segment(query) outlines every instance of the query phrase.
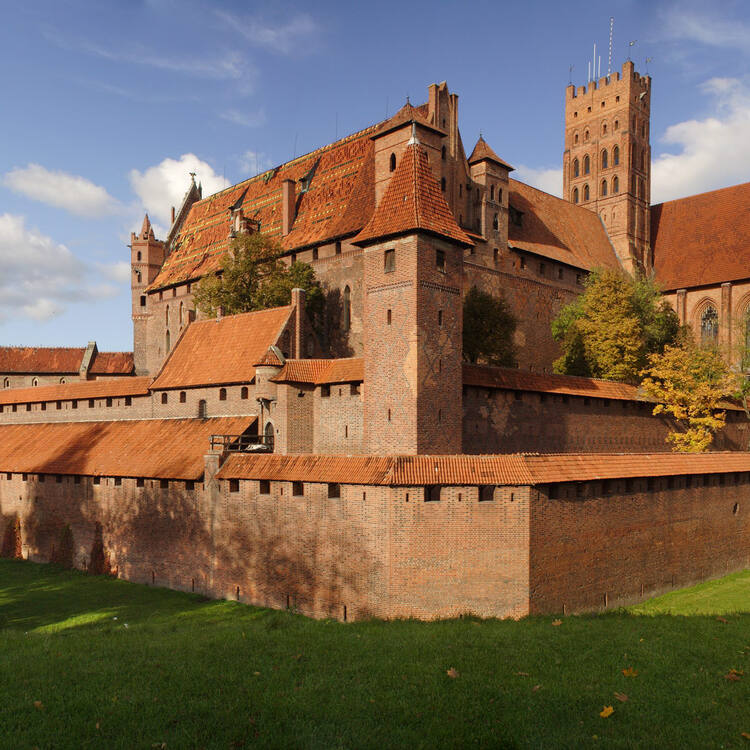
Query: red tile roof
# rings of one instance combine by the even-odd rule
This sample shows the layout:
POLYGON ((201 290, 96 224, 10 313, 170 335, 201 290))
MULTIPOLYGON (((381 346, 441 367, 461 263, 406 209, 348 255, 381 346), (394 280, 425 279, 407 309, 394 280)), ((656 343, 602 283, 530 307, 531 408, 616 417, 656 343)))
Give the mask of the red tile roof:
POLYGON ((133 352, 97 352, 93 362, 89 370, 89 374, 94 375, 131 375, 134 371, 133 352))
POLYGON ((532 252, 586 270, 601 268, 621 268, 618 259, 599 216, 585 208, 573 204, 515 180, 509 180, 509 205, 522 213, 521 227, 510 220, 508 242, 511 247, 532 252))
POLYGON ((665 290, 721 283, 750 277, 750 184, 746 183, 652 206, 651 211, 651 245, 654 255, 655 276, 665 290))
POLYGON ((0 390, 0 404, 52 402, 52 401, 127 396, 144 396, 149 394, 150 377, 140 377, 108 378, 86 381, 75 381, 65 384, 0 390))
POLYGON ((416 230, 421 230, 449 239, 466 246, 474 244, 458 225, 442 193, 425 151, 417 142, 407 146, 385 191, 369 222, 353 241, 357 244, 364 244, 382 238, 402 234, 416 230))
POLYGON ((0 347, 0 373, 23 373, 78 374, 85 349, 80 347, 74 348, 56 347, 52 348, 40 347, 0 347))
POLYGON ((403 126, 404 124, 415 122, 424 127, 441 134, 445 136, 445 131, 430 122, 426 116, 426 111, 427 105, 422 105, 416 108, 408 102, 393 116, 379 125, 372 137, 378 137, 403 126))
POLYGON ((211 434, 241 434, 254 423, 255 417, 235 418, 146 420, 133 420, 114 422, 89 422, 0 425, 0 471, 19 473, 70 474, 197 480, 204 472, 204 455, 209 451, 211 434))
POLYGON ((366 224, 374 208, 374 148, 370 136, 378 129, 376 125, 342 139, 213 195, 193 205, 173 244, 173 249, 157 277, 149 288, 154 289, 200 277, 219 268, 221 259, 227 251, 230 228, 230 207, 241 206, 245 217, 259 222, 262 233, 278 238, 286 250, 318 244, 341 236, 352 235, 366 224), (297 183, 297 209, 292 231, 281 238, 281 202, 282 182, 289 178, 297 183), (307 187, 302 183, 306 177, 307 187))
POLYGON ((480 135, 479 139, 468 159, 469 164, 473 164, 486 159, 493 161, 510 170, 514 169, 513 167, 499 157, 494 151, 480 135))
POLYGON ((293 310, 292 305, 277 308, 194 322, 190 324, 178 341, 151 386, 152 390, 250 382, 255 376, 254 364, 262 357, 271 345, 275 345, 293 310))
POLYGON ((364 378, 364 360, 360 358, 329 359, 287 360, 280 372, 272 379, 276 382, 288 382, 318 384, 328 384, 354 382, 361 382, 364 378))
POLYGON ((274 347, 270 347, 263 355, 258 362, 254 363, 257 366, 268 366, 281 367, 283 364, 282 360, 278 353, 274 349, 274 347))
POLYGON ((479 456, 467 455, 445 456, 360 456, 241 454, 231 454, 217 475, 221 479, 259 479, 395 486, 416 486, 434 484, 470 485, 486 484, 509 485, 537 485, 550 483, 617 478, 684 475, 750 471, 750 453, 718 452, 703 454, 566 454, 544 455, 522 454, 479 456))

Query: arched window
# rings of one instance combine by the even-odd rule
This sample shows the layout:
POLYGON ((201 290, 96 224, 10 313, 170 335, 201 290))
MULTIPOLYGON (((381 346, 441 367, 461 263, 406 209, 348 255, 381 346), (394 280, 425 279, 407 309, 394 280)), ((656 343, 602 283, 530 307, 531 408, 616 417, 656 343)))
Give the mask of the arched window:
POLYGON ((614 122, 614 129, 615 131, 619 130, 619 120, 616 119, 614 122))
POLYGON ((35 387, 39 385, 38 377, 37 379, 36 377, 32 379, 32 384, 31 382, 32 387, 35 387))
POLYGON ((607 182, 606 180, 602 180, 600 188, 600 194, 603 198, 607 196, 607 182))
POLYGON ((583 161, 583 174, 585 175, 590 174, 590 159, 589 155, 585 155, 583 161))
POLYGON ((579 176, 580 172, 580 166, 578 158, 575 158, 573 162, 573 177, 575 178, 579 176))
POLYGON ((167 305, 165 309, 165 323, 168 327, 169 323, 169 305, 167 305))
POLYGON ((10 386, 10 379, 7 377, 5 377, 3 383, 3 388, 9 388, 10 386))
POLYGON ((392 172, 395 170, 396 166, 396 157, 394 153, 391 153, 390 158, 390 171, 392 172))
POLYGON ((67 382, 65 377, 61 377, 59 381, 61 385, 62 384, 65 384, 67 382))
POLYGON ((574 138, 574 143, 576 146, 579 142, 579 137, 578 133, 575 133, 574 138))
POLYGON ((490 200, 494 201, 494 197, 495 189, 494 185, 491 185, 490 188, 490 200))
POLYGON ((606 149, 602 151, 601 156, 601 168, 604 169, 608 168, 608 153, 606 149))
POLYGON ((607 134, 607 123, 603 123, 602 128, 602 134, 605 135, 607 134))
POLYGON ((171 347, 171 338, 169 330, 166 331, 165 342, 165 352, 167 353, 170 351, 171 347))
POLYGON ((587 128, 584 132, 584 142, 588 142, 589 138, 589 131, 587 128))
POLYGON ((441 158, 442 160, 446 160, 446 147, 444 146, 442 146, 441 153, 441 158))
POLYGON ((577 187, 573 189, 573 203, 577 204, 579 201, 579 191, 577 187))
POLYGON ((203 419, 207 418, 207 404, 206 400, 202 399, 198 401, 198 417, 203 419))
POLYGON ((344 290, 343 297, 342 322, 342 329, 349 332, 351 320, 351 304, 350 295, 351 297, 350 287, 347 285, 344 290))
POLYGON ((711 346, 716 344, 718 337, 718 316, 716 308, 710 304, 704 309, 700 319, 700 336, 701 344, 705 346, 711 346))
POLYGON ((227 397, 227 392, 226 388, 220 388, 219 391, 219 400, 222 401, 226 401, 227 397))
POLYGON ((179 307, 179 312, 178 317, 179 325, 182 326, 183 322, 183 302, 180 302, 179 307))
POLYGON ((587 202, 590 198, 590 193, 588 184, 585 184, 583 190, 583 200, 587 202))
POLYGON ((499 227, 499 218, 497 213, 495 213, 493 219, 493 229, 498 231, 499 227))
POLYGON ((614 145, 612 158, 614 167, 619 165, 619 147, 614 145))
POLYGON ((274 429, 273 424, 269 421, 266 425, 264 431, 264 441, 265 445, 273 451, 274 443, 274 429))
POLYGON ((612 193, 615 194, 619 193, 619 179, 616 175, 613 179, 612 184, 612 193))
POLYGON ((249 396, 249 391, 247 386, 243 386, 241 389, 240 398, 243 400, 247 400, 249 396))

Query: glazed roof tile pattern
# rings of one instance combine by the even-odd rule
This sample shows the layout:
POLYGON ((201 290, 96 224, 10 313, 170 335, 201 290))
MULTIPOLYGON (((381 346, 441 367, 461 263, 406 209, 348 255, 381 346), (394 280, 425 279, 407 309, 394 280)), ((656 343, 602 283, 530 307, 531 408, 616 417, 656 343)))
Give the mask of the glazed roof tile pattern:
POLYGON ((634 401, 646 400, 639 393, 636 387, 625 383, 564 375, 541 374, 510 368, 492 367, 463 363, 463 381, 464 385, 503 389, 565 394, 588 397, 634 401))
POLYGON ((189 325, 175 345, 151 386, 152 390, 239 383, 249 383, 255 376, 255 365, 271 346, 276 344, 293 311, 292 305, 277 308, 194 322, 189 325))
POLYGON ((209 450, 211 434, 243 434, 255 421, 254 417, 234 418, 143 420, 5 425, 0 426, 0 470, 4 472, 104 476, 114 476, 198 480, 204 473, 204 456, 209 450))
POLYGON ((0 390, 0 405, 4 405, 24 403, 37 403, 68 400, 128 396, 145 396, 149 394, 150 376, 139 377, 108 378, 99 380, 75 381, 65 384, 12 389, 0 390))
POLYGON ((361 382, 364 378, 364 360, 360 358, 343 358, 331 360, 319 359, 295 360, 288 360, 278 374, 271 379, 275 382, 288 382, 318 384, 329 384, 353 382, 361 382))
POLYGON ((369 222, 352 242, 362 244, 382 238, 406 233, 415 230, 422 230, 454 241, 467 247, 474 244, 458 225, 442 193, 425 151, 418 143, 407 146, 385 191, 369 222))
POLYGON ((665 290, 717 284, 750 277, 748 254, 750 250, 750 183, 738 185, 652 206, 651 211, 651 246, 654 256, 654 267, 656 278, 665 290))
POLYGON ((563 482, 626 478, 728 473, 750 471, 750 453, 719 452, 703 454, 554 454, 550 455, 520 454, 477 456, 464 455, 448 456, 346 456, 251 454, 232 454, 217 475, 222 479, 259 479, 389 486, 460 485, 538 485, 563 482))
POLYGON ((220 268, 222 258, 229 248, 230 207, 241 206, 245 218, 258 222, 263 233, 278 239, 286 250, 312 245, 357 232, 365 225, 374 208, 374 148, 370 137, 378 126, 373 126, 245 181, 193 204, 173 244, 173 248, 156 279, 150 286, 151 290, 201 277, 220 268), (294 180, 297 185, 296 215, 291 232, 280 238, 282 183, 288 179, 294 180))
POLYGON ((468 160, 469 164, 473 164, 486 159, 493 161, 510 170, 514 169, 513 167, 499 157, 480 134, 480 137, 471 154, 468 160))
POLYGON ((521 227, 509 220, 508 235, 508 245, 514 248, 531 252, 586 270, 621 267, 599 216, 585 208, 573 204, 512 179, 509 182, 509 205, 522 213, 521 227))
POLYGON ((134 371, 133 352, 97 352, 93 362, 89 370, 89 374, 96 375, 131 375, 134 371))

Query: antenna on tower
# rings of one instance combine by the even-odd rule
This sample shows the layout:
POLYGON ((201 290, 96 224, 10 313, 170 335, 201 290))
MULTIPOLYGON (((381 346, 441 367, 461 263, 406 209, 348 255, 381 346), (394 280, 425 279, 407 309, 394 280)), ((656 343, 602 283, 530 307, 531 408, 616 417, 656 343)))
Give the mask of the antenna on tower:
POLYGON ((574 69, 574 65, 572 63, 569 67, 569 85, 572 85, 572 74, 574 69))
POLYGON ((628 47, 629 47, 627 60, 630 61, 631 59, 630 52, 637 42, 637 40, 632 40, 631 42, 630 40, 628 47))
POLYGON ((647 57, 645 61, 645 70, 647 76, 648 74, 648 64, 653 61, 653 58, 651 57, 647 57))
POLYGON ((613 35, 614 17, 610 17, 609 43, 608 63, 607 72, 607 77, 609 77, 611 73, 612 57, 613 35))
POLYGON ((594 43, 593 48, 592 71, 592 78, 589 80, 593 80, 596 79, 596 61, 597 57, 596 52, 596 43, 594 43))

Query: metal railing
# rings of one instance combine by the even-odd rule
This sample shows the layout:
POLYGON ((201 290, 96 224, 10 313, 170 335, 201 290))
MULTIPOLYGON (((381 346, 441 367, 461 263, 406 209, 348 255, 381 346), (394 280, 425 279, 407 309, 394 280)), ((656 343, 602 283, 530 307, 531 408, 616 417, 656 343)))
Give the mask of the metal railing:
POLYGON ((221 451, 226 453, 239 452, 273 452, 274 444, 273 436, 259 435, 228 435, 217 434, 211 435, 210 442, 211 451, 221 451))

